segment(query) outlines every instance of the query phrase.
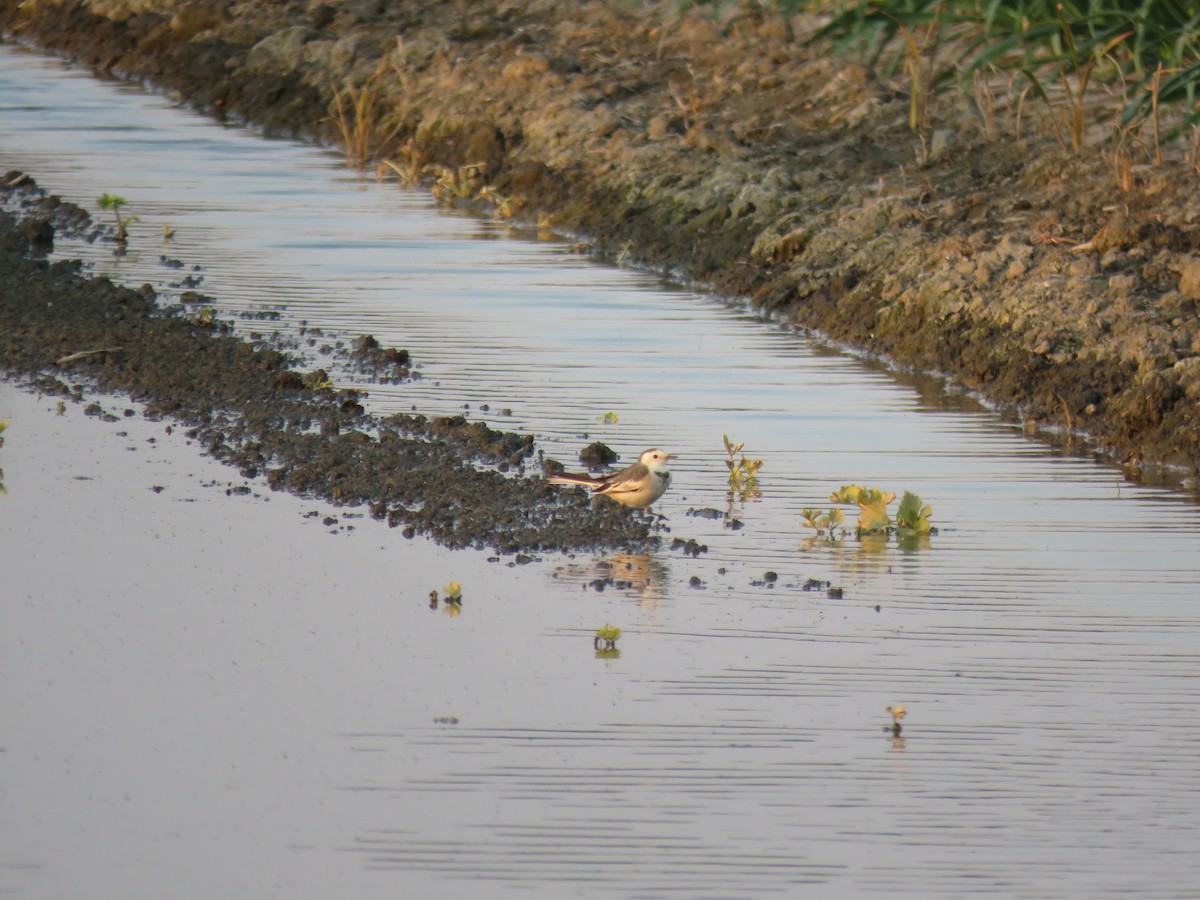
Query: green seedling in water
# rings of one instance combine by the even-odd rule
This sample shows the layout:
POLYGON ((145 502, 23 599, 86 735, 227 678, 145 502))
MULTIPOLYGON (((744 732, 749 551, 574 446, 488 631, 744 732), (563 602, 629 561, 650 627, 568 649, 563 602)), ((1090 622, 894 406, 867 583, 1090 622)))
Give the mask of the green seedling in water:
POLYGON ((900 533, 930 534, 933 530, 930 520, 932 513, 932 507, 927 504, 923 505, 918 496, 910 492, 905 492, 901 500, 896 517, 896 528, 900 533))
POLYGON ((128 227, 138 221, 138 216, 121 216, 121 208, 127 205, 127 200, 119 196, 104 193, 98 199, 99 206, 103 209, 112 211, 116 222, 116 239, 119 244, 125 244, 128 237, 128 227))
POLYGON ((857 535, 886 532, 892 524, 887 507, 897 496, 892 492, 884 492, 877 488, 867 488, 857 485, 845 485, 829 497, 830 501, 858 505, 860 512, 860 517, 855 529, 857 535))
MULTIPOLYGON (((856 485, 844 485, 829 498, 833 503, 852 504, 858 506, 860 515, 852 531, 860 539, 865 536, 895 534, 904 540, 932 534, 937 530, 931 525, 932 506, 923 503, 917 495, 907 492, 903 495, 894 521, 887 508, 896 498, 895 493, 856 485)), ((800 512, 805 525, 817 531, 817 536, 826 538, 831 542, 841 540, 850 531, 844 526, 845 516, 840 508, 834 507, 827 511, 808 507, 800 512)))
MULTIPOLYGON (((443 589, 442 608, 443 612, 452 618, 458 618, 462 613, 462 586, 456 581, 452 579, 443 589)), ((435 589, 429 592, 429 608, 437 611, 439 604, 439 592, 435 589)))
POLYGON ((820 509, 806 508, 801 511, 801 515, 807 525, 817 531, 817 537, 825 538, 832 543, 841 539, 845 534, 845 514, 840 508, 832 508, 826 512, 820 509))
POLYGON ((728 457, 725 462, 729 473, 729 484, 731 489, 747 493, 757 488, 757 474, 764 462, 760 459, 751 460, 742 453, 744 442, 734 443, 727 435, 723 435, 724 446, 728 457), (741 454, 740 460, 736 457, 741 454))
POLYGON ((594 647, 598 650, 615 650, 616 641, 621 637, 621 629, 608 623, 606 625, 596 630, 594 640, 594 647))
POLYGON ((597 421, 601 424, 614 426, 619 424, 619 414, 610 411, 605 413, 603 416, 599 417, 597 421))

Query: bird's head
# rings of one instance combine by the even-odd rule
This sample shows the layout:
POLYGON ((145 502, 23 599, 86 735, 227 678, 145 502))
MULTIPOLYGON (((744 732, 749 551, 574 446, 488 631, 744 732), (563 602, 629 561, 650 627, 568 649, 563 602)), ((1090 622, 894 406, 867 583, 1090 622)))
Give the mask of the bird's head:
POLYGON ((639 462, 645 465, 652 470, 663 468, 671 460, 676 458, 676 456, 656 448, 652 448, 645 451, 640 455, 639 462))

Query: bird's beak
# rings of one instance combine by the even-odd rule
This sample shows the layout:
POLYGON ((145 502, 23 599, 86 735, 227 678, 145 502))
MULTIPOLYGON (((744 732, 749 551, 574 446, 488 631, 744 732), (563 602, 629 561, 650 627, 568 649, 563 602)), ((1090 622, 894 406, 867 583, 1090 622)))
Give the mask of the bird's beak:
POLYGON ((667 454, 666 457, 665 457, 667 461, 674 460, 678 458, 678 456, 674 454, 667 454))

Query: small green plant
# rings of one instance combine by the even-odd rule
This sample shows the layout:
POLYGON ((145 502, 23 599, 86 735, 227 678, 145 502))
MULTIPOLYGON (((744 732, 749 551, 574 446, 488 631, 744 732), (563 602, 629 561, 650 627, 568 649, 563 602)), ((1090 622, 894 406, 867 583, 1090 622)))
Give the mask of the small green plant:
MULTIPOLYGON (((462 587, 457 581, 453 580, 443 588, 444 596, 441 600, 443 612, 451 618, 456 618, 462 615, 462 587)), ((429 609, 435 611, 439 608, 439 592, 435 589, 429 592, 429 609)))
MULTIPOLYGON (((1004 3, 969 0, 847 0, 836 5, 809 0, 779 0, 791 9, 804 8, 832 14, 827 24, 809 39, 856 53, 886 77, 903 70, 910 87, 910 125, 928 124, 928 104, 934 93, 977 83, 979 76, 1012 84, 1021 76, 1049 108, 1052 127, 1064 144, 1077 152, 1083 144, 1089 115, 1095 122, 1115 114, 1125 127, 1151 118, 1156 145, 1185 135, 1200 119, 1200 36, 1194 4, 1169 0, 1120 3, 1108 0, 1016 0, 1004 3), (1108 97, 1119 97, 1120 111, 1089 84, 1102 74, 1108 97), (1157 121, 1162 103, 1172 107, 1169 123, 1157 121), (941 46, 943 62, 935 66, 935 52, 941 46)), ((1015 116, 1019 135, 1024 92, 1007 112, 1015 116)), ((989 97, 982 110, 989 118, 996 112, 989 97)), ((988 134, 1000 133, 989 123, 988 134)))
POLYGON ((805 524, 817 531, 817 538, 823 538, 832 543, 839 541, 845 536, 845 513, 840 509, 835 507, 826 511, 818 509, 806 508, 800 512, 805 524))
POLYGON ((887 507, 895 498, 895 492, 886 492, 876 488, 868 488, 857 485, 844 485, 839 490, 831 495, 829 499, 834 502, 857 505, 860 511, 860 517, 855 529, 857 535, 886 532, 892 523, 887 507))
POLYGON ((894 737, 898 737, 902 731, 901 721, 906 715, 906 707, 902 704, 896 704, 898 705, 886 707, 886 711, 892 715, 892 722, 890 730, 894 737))
MULTIPOLYGON (((936 530, 931 524, 932 506, 923 503, 915 493, 904 492, 894 521, 887 508, 896 498, 896 493, 852 484, 845 485, 829 496, 831 502, 858 506, 859 518, 853 529, 854 535, 860 539, 865 536, 895 534, 904 539, 934 534, 936 530)), ((827 511, 813 508, 806 508, 801 511, 803 523, 817 531, 817 536, 833 542, 843 539, 850 530, 845 525, 845 516, 841 509, 834 507, 827 511)))
POLYGON ((6 430, 10 423, 10 420, 6 419, 0 421, 0 447, 3 447, 4 443, 3 432, 6 430))
POLYGON ((615 426, 619 424, 619 414, 610 411, 597 418, 599 424, 615 426))
POLYGON ((112 211, 116 222, 116 239, 119 244, 126 244, 128 236, 128 227, 135 223, 139 220, 137 216, 122 216, 121 209, 127 205, 127 200, 120 196, 104 193, 98 199, 98 205, 103 209, 112 211))
POLYGON ((608 624, 600 628, 596 629, 594 640, 594 646, 596 650, 615 650, 615 645, 617 641, 621 636, 621 628, 608 624))
POLYGON ((727 457, 725 461, 729 473, 728 477, 730 488, 738 491, 747 492, 754 489, 757 485, 757 474, 763 465, 763 461, 759 459, 748 459, 743 452, 744 442, 734 443, 728 435, 723 435, 723 440, 727 457))
POLYGON ((932 513, 932 507, 927 504, 922 504, 918 496, 910 492, 904 493, 897 511, 895 527, 900 533, 929 534, 934 530, 930 520, 932 513))

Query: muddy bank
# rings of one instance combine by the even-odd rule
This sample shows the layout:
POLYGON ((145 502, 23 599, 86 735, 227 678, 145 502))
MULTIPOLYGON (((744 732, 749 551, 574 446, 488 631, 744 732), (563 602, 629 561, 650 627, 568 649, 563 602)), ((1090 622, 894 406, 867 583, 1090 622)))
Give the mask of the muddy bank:
MULTIPOLYGON (((490 548, 503 553, 582 548, 645 547, 657 540, 643 519, 607 502, 591 506, 581 492, 565 492, 544 482, 531 437, 500 432, 459 417, 395 416, 380 420, 365 413, 355 391, 330 389, 322 372, 294 371, 285 352, 262 341, 251 343, 228 334, 221 324, 183 307, 162 308, 149 285, 137 290, 85 275, 74 262, 49 263, 38 257, 58 233, 93 235, 104 231, 82 209, 45 195, 30 178, 11 172, 0 180, 0 196, 23 207, 25 219, 0 213, 0 370, 46 394, 86 404, 86 413, 111 422, 139 413, 116 400, 88 396, 92 391, 129 396, 145 405, 144 415, 183 425, 201 446, 248 477, 264 476, 272 487, 346 506, 367 507, 372 517, 404 529, 406 535, 427 534, 447 546, 490 548)), ((409 361, 405 352, 381 347, 369 338, 358 341, 350 352, 362 371, 386 370, 385 377, 400 380, 409 361)))
POLYGON ((335 89, 378 89, 366 156, 393 161, 390 173, 441 180, 443 195, 486 196, 497 213, 539 220, 589 239, 598 254, 633 259, 743 298, 781 318, 913 368, 938 371, 1035 424, 1086 432, 1112 454, 1196 468, 1200 463, 1200 175, 1181 151, 1155 167, 1135 158, 1121 187, 1108 146, 1076 155, 1065 152, 1033 113, 1015 123, 941 98, 931 111, 933 126, 924 144, 907 129, 908 98, 872 71, 805 46, 814 23, 730 7, 717 19, 664 4, 632 9, 601 3, 427 3, 165 0, 26 3, 0 0, 0 26, 11 35, 66 53, 98 69, 146 79, 207 111, 322 140, 338 140, 330 115, 335 89))

